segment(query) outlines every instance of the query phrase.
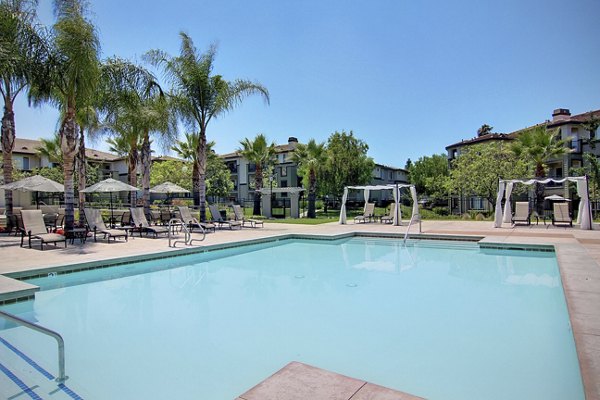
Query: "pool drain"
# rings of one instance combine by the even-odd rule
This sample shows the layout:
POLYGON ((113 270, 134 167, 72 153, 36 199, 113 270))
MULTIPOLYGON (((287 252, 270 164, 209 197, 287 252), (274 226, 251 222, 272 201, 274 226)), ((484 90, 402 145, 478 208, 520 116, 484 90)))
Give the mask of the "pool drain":
POLYGON ((295 275, 294 277, 298 279, 302 279, 306 277, 303 275, 295 275))
POLYGON ((357 284, 353 283, 349 283, 345 285, 348 287, 353 287, 351 288, 357 287, 357 284))

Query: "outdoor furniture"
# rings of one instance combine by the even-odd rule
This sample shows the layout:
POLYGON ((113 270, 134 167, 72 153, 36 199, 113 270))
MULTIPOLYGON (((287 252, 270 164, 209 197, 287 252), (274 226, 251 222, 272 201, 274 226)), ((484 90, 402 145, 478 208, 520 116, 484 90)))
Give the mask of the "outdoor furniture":
POLYGON ((552 225, 563 224, 567 224, 572 228, 572 219, 569 212, 569 204, 565 202, 566 203, 554 203, 553 206, 552 225))
POLYGON ((103 234, 105 239, 109 242, 112 237, 116 243, 117 237, 124 237, 127 242, 128 238, 128 234, 126 230, 110 229, 107 228, 98 209, 85 208, 84 210, 86 219, 90 230, 94 232, 94 242, 97 242, 97 234, 103 234))
POLYGON ((23 247, 24 238, 28 237, 29 248, 31 248, 31 239, 37 239, 41 240, 41 250, 43 250, 43 244, 52 243, 64 242, 66 247, 67 245, 65 236, 55 233, 48 233, 46 229, 41 210, 22 210, 21 213, 23 228, 21 239, 21 247, 23 247))
POLYGON ((389 212, 387 215, 381 216, 380 221, 382 223, 393 223, 395 211, 396 211, 396 207, 395 203, 391 203, 389 212))
POLYGON ((513 215, 511 220, 513 225, 515 225, 518 223, 525 223, 530 226, 531 222, 531 215, 529 207, 529 202, 515 202, 515 211, 513 215))
POLYGON ((136 227, 136 228, 140 233, 140 237, 142 237, 142 232, 153 233, 157 238, 160 233, 168 234, 169 230, 167 227, 161 226, 150 226, 144 214, 144 208, 130 208, 131 216, 136 227))
POLYGON ((190 209, 186 206, 178 206, 179 213, 182 221, 186 224, 190 231, 193 231, 193 228, 200 228, 202 232, 212 230, 214 233, 216 230, 216 225, 211 223, 204 223, 200 222, 195 218, 191 214, 190 209))
POLYGON ((241 221, 244 227, 246 223, 250 223, 250 227, 254 228, 258 226, 259 224, 262 228, 264 226, 264 222, 262 220, 252 219, 247 219, 244 214, 244 212, 241 206, 239 205, 235 205, 235 203, 232 207, 234 212, 236 222, 237 221, 241 221))
POLYGON ((224 219, 221 215, 216 205, 214 203, 213 205, 209 205, 209 208, 212 216, 212 220, 211 222, 217 223, 220 229, 223 225, 227 225, 232 231, 234 227, 239 227, 241 230, 242 226, 242 222, 241 221, 229 220, 224 219))
POLYGON ((374 220, 374 212, 375 204, 373 203, 366 203, 363 215, 356 216, 353 221, 356 223, 364 222, 362 223, 370 222, 374 220))
POLYGON ((81 244, 86 242, 87 236, 88 232, 89 232, 87 228, 73 228, 73 229, 66 231, 65 232, 65 238, 71 240, 71 244, 74 244, 74 239, 79 239, 81 244))

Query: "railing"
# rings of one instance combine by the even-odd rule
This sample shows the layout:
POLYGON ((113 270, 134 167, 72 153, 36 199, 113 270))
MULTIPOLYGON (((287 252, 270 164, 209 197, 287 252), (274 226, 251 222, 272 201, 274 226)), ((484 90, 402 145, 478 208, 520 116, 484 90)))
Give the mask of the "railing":
POLYGON ((178 218, 173 218, 169 220, 168 227, 168 235, 169 247, 175 248, 178 243, 183 243, 188 246, 192 245, 194 241, 203 241, 206 235, 205 231, 203 227, 199 225, 197 226, 201 229, 202 235, 202 239, 193 239, 191 236, 191 232, 187 225, 184 222, 184 221, 178 218), (175 227, 180 226, 184 234, 184 240, 174 240, 172 243, 172 233, 175 227))
POLYGON ((58 345, 58 354, 59 374, 55 381, 61 383, 65 381, 69 378, 65 374, 65 358, 64 341, 61 335, 54 331, 44 327, 20 318, 11 314, 1 311, 0 312, 0 316, 8 320, 20 325, 31 329, 46 335, 53 337, 57 341, 58 345))
POLYGON ((421 221, 420 214, 416 214, 412 215, 408 226, 404 237, 403 242, 405 244, 409 235, 409 232, 410 228, 415 220, 418 220, 419 224, 419 233, 421 233, 421 221))

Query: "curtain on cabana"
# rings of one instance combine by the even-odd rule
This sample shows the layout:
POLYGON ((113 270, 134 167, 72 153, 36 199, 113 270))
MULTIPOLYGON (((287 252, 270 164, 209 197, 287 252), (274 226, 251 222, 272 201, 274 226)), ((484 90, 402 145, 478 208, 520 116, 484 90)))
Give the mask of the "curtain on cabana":
POLYGON ((401 213, 399 201, 400 199, 400 189, 405 188, 410 188, 410 191, 413 202, 412 216, 418 216, 419 214, 417 199, 417 194, 414 185, 403 184, 401 185, 388 185, 366 186, 351 186, 345 187, 342 199, 342 206, 341 204, 339 223, 342 224, 347 224, 346 209, 346 205, 349 189, 356 190, 363 190, 363 194, 365 199, 365 203, 368 201, 371 190, 392 190, 396 207, 393 224, 397 226, 401 224, 401 213))
POLYGON ((552 182, 559 183, 563 183, 567 181, 575 182, 577 187, 577 194, 580 198, 580 202, 578 215, 576 223, 580 224, 582 230, 592 230, 591 211, 591 205, 589 199, 589 193, 587 177, 584 176, 580 177, 568 177, 560 179, 547 178, 543 179, 517 180, 500 180, 497 198, 495 218, 494 223, 494 227, 499 228, 503 222, 510 222, 511 218, 510 196, 512 192, 512 184, 519 183, 526 185, 531 185, 537 183, 546 184, 552 182), (506 189, 506 195, 504 213, 500 215, 498 211, 501 208, 500 204, 506 189), (507 208, 506 204, 509 204, 507 208))

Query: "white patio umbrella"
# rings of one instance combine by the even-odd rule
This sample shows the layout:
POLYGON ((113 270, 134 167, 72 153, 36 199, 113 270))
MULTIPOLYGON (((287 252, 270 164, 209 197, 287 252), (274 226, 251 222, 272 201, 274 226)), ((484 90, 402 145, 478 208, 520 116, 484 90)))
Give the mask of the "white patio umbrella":
POLYGON ((81 192, 86 193, 109 193, 110 195, 111 221, 112 219, 114 222, 114 212, 112 198, 112 194, 115 192, 131 192, 139 189, 126 183, 110 178, 108 178, 82 190, 81 192))
POLYGON ((160 193, 164 194, 177 193, 190 193, 190 191, 175 184, 171 182, 164 182, 164 183, 157 185, 150 189, 151 194, 152 193, 160 193))
POLYGON ((38 199, 39 192, 64 192, 64 185, 39 175, 35 175, 11 183, 0 186, 0 189, 9 190, 25 191, 36 192, 36 204, 39 209, 39 197, 38 199))
POLYGON ((568 199, 563 197, 559 195, 552 195, 544 197, 545 200, 556 201, 571 201, 571 199, 568 199))

